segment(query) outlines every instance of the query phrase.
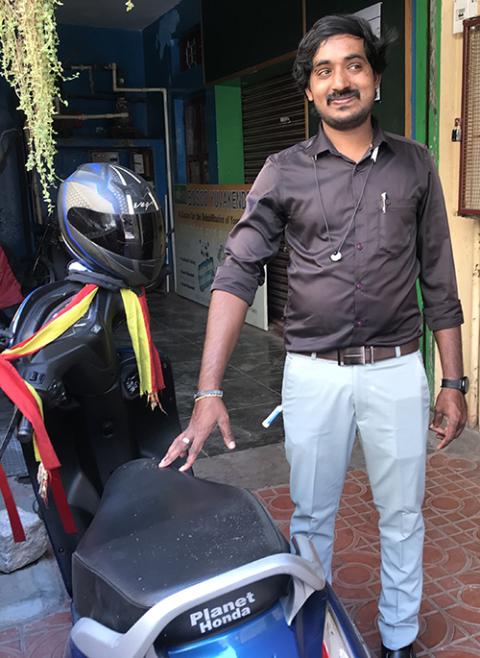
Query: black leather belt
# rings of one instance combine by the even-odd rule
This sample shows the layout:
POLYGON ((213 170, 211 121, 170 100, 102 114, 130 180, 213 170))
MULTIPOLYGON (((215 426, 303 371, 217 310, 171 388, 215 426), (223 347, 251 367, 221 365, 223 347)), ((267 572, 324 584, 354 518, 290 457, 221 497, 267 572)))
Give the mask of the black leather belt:
POLYGON ((337 361, 338 365, 359 365, 372 364, 381 361, 413 353, 419 349, 419 342, 417 338, 407 343, 399 346, 388 347, 382 346, 361 346, 344 348, 328 352, 309 352, 303 351, 294 353, 300 354, 314 358, 324 359, 337 361))

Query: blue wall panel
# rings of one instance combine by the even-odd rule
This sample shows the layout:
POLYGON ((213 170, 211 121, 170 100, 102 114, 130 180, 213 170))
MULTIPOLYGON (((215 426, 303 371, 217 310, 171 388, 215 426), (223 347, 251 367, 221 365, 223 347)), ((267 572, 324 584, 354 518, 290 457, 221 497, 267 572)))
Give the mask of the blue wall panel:
MULTIPOLYGON (((59 56, 64 66, 84 64, 101 66, 115 62, 124 80, 124 86, 133 87, 145 87, 145 71, 142 32, 125 30, 86 27, 69 25, 60 25, 58 30, 60 42, 59 47, 59 56)), ((115 112, 115 99, 119 94, 112 93, 112 71, 95 70, 93 76, 96 93, 100 95, 111 95, 111 99, 90 100, 84 99, 73 99, 69 102, 68 113, 88 113, 92 114, 115 112)), ((130 104, 134 125, 141 137, 148 133, 146 104, 141 94, 133 94, 127 97, 135 102, 130 104)), ((65 96, 74 95, 89 96, 90 90, 88 71, 81 71, 77 79, 65 82, 63 88, 65 96)), ((99 134, 98 127, 106 129, 111 124, 111 120, 101 121, 87 121, 75 128, 75 136, 99 134)))
MULTIPOLYGON (((183 102, 193 95, 204 91, 203 72, 201 64, 187 71, 180 71, 180 44, 187 34, 201 23, 201 0, 183 0, 177 6, 145 29, 143 33, 144 44, 145 76, 147 87, 166 87, 169 91, 170 130, 174 164, 173 168, 175 182, 185 182, 185 145, 183 119, 183 102)), ((160 136, 164 134, 162 99, 160 95, 152 94, 148 101, 148 115, 149 135, 160 136)), ((209 101, 209 94, 207 90, 206 116, 210 155, 209 168, 212 182, 216 180, 216 156, 214 102, 209 101)))

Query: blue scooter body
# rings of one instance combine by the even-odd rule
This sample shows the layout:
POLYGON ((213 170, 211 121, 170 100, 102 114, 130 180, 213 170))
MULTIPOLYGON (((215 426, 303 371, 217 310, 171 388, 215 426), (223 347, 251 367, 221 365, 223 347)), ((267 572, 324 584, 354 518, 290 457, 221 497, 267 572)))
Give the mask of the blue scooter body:
MULTIPOLYGON (((160 658, 278 658, 321 658, 324 638, 325 618, 327 607, 337 623, 339 634, 343 639, 348 658, 369 658, 369 652, 349 617, 330 585, 326 584, 324 589, 311 595, 291 626, 287 625, 282 605, 278 603, 267 612, 231 628, 225 632, 206 637, 205 639, 164 649, 159 648, 156 655, 160 658)), ((88 658, 70 641, 70 658, 88 658)), ((339 658, 334 653, 329 658, 339 658)))

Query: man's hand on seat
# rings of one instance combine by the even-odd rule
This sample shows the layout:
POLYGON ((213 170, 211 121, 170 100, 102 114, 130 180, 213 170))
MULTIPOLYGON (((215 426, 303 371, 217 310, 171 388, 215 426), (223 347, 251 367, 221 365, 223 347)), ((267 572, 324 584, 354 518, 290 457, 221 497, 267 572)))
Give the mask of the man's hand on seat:
POLYGON ((217 397, 209 397, 196 402, 188 427, 175 438, 166 454, 158 465, 162 468, 167 467, 178 458, 187 455, 186 463, 178 470, 185 471, 192 466, 202 449, 205 442, 214 429, 218 425, 226 446, 230 451, 236 447, 227 410, 221 398, 217 397))

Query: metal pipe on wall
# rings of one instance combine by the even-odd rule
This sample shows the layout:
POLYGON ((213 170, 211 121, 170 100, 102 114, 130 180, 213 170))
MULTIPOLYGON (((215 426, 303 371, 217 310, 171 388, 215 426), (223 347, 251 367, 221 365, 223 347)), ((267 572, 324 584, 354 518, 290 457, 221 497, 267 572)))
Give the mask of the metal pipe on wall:
POLYGON ((94 85, 93 72, 94 68, 93 65, 85 65, 81 64, 79 65, 71 65, 71 70, 78 71, 88 71, 89 81, 89 85, 90 91, 92 95, 95 93, 94 85))
POLYGON ((112 113, 90 114, 55 114, 54 117, 55 120, 69 120, 69 119, 81 121, 100 119, 128 118, 129 118, 129 112, 121 112, 119 113, 112 113))
POLYGON ((55 111, 54 118, 62 120, 70 120, 68 119, 84 121, 95 119, 103 119, 126 118, 130 116, 128 112, 110 113, 88 114, 83 113, 81 114, 62 114, 60 111, 60 100, 57 96, 54 100, 55 111))
MULTIPOLYGON (((123 93, 161 93, 163 97, 164 121, 166 158, 167 179, 168 207, 166 214, 167 216, 167 235, 173 236, 174 230, 173 201, 173 190, 170 149, 169 120, 168 97, 167 89, 163 87, 129 87, 119 87, 117 83, 117 64, 113 63, 109 65, 112 71, 112 83, 114 92, 123 93)), ((175 243, 173 237, 171 241, 172 265, 173 263, 174 278, 176 281, 176 272, 175 243)))

